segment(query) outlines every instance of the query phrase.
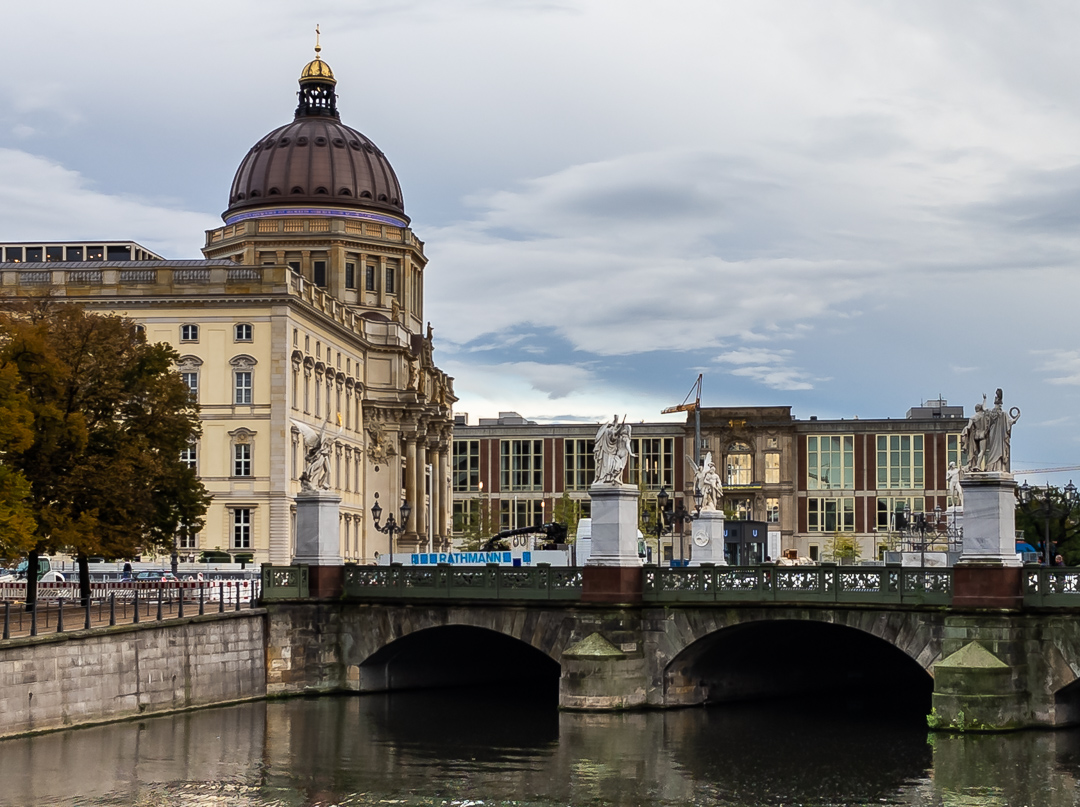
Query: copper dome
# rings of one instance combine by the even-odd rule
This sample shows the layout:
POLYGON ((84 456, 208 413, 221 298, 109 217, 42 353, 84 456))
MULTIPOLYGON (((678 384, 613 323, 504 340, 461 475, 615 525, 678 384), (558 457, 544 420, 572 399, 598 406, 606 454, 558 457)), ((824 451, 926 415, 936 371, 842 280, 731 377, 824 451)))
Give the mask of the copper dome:
POLYGON ((391 214, 407 223, 399 182, 385 155, 364 135, 341 123, 337 114, 333 75, 325 61, 319 63, 326 70, 320 75, 313 75, 308 64, 300 80, 300 101, 294 121, 274 130, 259 140, 249 151, 238 168, 230 191, 229 206, 223 217, 226 221, 241 211, 281 205, 305 207, 320 206, 344 207, 391 214))

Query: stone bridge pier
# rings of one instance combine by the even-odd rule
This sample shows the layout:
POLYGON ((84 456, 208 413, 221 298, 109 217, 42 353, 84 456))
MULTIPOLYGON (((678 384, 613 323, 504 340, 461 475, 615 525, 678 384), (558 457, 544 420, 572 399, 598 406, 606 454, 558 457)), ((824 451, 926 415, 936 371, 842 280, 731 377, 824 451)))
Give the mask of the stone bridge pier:
POLYGON ((1067 613, 978 610, 966 612, 937 607, 751 604, 741 605, 613 605, 573 602, 371 602, 310 600, 268 603, 268 693, 371 692, 558 678, 559 707, 571 710, 618 710, 674 707, 754 698, 813 694, 847 686, 860 675, 871 677, 859 683, 886 698, 914 693, 933 703, 932 719, 943 729, 992 730, 1080 723, 1080 624, 1067 613))

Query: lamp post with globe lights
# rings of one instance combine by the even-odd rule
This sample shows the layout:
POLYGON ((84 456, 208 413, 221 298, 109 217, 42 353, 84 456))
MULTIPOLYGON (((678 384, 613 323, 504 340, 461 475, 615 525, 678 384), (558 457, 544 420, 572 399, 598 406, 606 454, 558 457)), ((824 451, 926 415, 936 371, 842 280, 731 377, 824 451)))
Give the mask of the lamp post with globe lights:
POLYGON ((375 529, 381 533, 389 535, 390 565, 393 566, 394 544, 394 535, 404 530, 412 511, 412 507, 407 500, 402 502, 399 512, 400 524, 393 513, 388 514, 385 525, 379 525, 383 510, 376 499, 371 508, 371 512, 375 529))

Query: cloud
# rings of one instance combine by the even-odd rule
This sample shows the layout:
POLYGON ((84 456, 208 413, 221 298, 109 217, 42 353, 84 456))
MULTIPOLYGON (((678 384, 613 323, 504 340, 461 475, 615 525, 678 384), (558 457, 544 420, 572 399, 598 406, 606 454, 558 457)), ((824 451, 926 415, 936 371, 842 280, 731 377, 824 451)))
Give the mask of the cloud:
POLYGON ((1047 383, 1054 385, 1080 385, 1080 350, 1056 350, 1052 351, 1040 351, 1048 356, 1038 368, 1039 372, 1048 374, 1047 383))
POLYGON ((55 162, 18 150, 0 148, 0 175, 4 178, 0 186, 0 240, 134 240, 169 257, 199 257, 202 230, 220 226, 220 221, 208 215, 173 208, 142 198, 98 192, 81 175, 55 162))
POLYGON ((760 349, 740 349, 726 352, 716 357, 716 363, 736 365, 735 369, 728 371, 733 375, 748 378, 767 387, 778 390, 813 390, 813 376, 789 365, 794 351, 788 350, 773 351, 760 349))

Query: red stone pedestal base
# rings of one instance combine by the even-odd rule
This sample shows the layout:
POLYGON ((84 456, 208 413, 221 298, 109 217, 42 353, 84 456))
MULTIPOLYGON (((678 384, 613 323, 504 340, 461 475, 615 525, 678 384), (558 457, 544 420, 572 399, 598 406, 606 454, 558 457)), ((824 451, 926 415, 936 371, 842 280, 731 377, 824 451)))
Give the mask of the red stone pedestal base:
POLYGON ((643 568, 637 567, 585 566, 582 571, 582 602, 621 603, 641 602, 642 598, 643 584, 643 568))
POLYGON ((343 590, 344 567, 339 565, 335 566, 322 566, 310 565, 309 570, 309 592, 311 597, 323 599, 340 598, 343 590))
POLYGON ((1022 583, 1023 568, 1019 567, 960 562, 953 569, 953 606, 958 607, 1007 609, 1020 608, 1023 602, 1022 583))

